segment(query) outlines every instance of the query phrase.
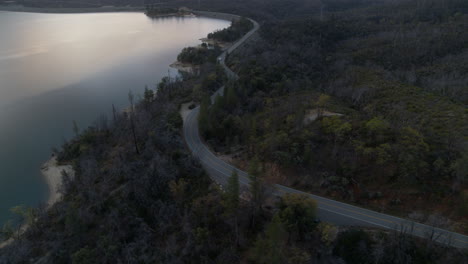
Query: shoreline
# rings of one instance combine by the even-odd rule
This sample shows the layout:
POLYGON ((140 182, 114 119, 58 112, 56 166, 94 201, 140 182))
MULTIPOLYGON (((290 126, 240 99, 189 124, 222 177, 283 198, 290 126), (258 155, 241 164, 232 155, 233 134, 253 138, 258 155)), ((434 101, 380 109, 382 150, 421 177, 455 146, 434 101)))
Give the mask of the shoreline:
MULTIPOLYGON (((49 196, 46 205, 46 210, 48 210, 62 198, 62 194, 59 190, 62 183, 62 172, 65 171, 73 179, 75 175, 72 165, 59 165, 57 161, 57 156, 54 153, 40 168, 41 173, 44 178, 49 190, 49 196)), ((34 13, 57 14, 90 13, 123 12, 145 12, 145 7, 116 7, 110 6, 106 7, 86 8, 41 8, 18 6, 4 6, 0 5, 0 12, 13 12, 34 13)), ((223 20, 230 20, 230 18, 238 16, 220 13, 195 11, 188 15, 180 16, 183 17, 202 17, 213 18, 223 20)), ((16 240, 16 236, 20 236, 26 232, 29 226, 24 222, 17 231, 19 233, 5 241, 0 241, 0 249, 6 247, 16 240)), ((179 70, 192 72, 196 66, 184 64, 177 61, 168 66, 179 70)), ((167 17, 173 17, 178 15, 172 15, 166 16, 157 16, 162 18, 167 17)), ((187 107, 193 102, 191 102, 187 104, 187 107)))
MULTIPOLYGON (((49 190, 49 196, 47 200, 46 210, 48 210, 63 197, 59 190, 62 183, 62 172, 66 172, 72 179, 74 177, 75 173, 71 165, 60 165, 58 164, 56 155, 54 155, 42 165, 40 170, 43 177, 44 177, 49 190)), ((20 236, 26 232, 29 226, 27 223, 22 223, 19 229, 17 236, 20 236)), ((0 249, 12 243, 15 239, 15 237, 12 237, 7 240, 0 243, 0 249)))

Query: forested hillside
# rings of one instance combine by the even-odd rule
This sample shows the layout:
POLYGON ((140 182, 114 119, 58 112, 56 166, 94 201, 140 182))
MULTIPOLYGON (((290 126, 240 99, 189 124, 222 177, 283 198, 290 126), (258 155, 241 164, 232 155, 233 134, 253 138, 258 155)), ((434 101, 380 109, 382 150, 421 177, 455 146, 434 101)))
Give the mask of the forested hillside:
POLYGON ((229 61, 240 74, 240 80, 228 86, 227 96, 219 99, 202 120, 202 132, 215 150, 230 155, 240 167, 253 157, 260 157, 269 169, 267 177, 272 181, 364 205, 380 211, 393 213, 468 233, 468 168, 468 153, 467 83, 468 14, 464 1, 446 1, 444 5, 438 1, 392 1, 387 4, 366 6, 290 19, 267 19, 261 29, 260 37, 249 49, 230 56, 229 61))
POLYGON ((413 239, 403 232, 388 232, 339 227, 316 221, 316 202, 302 195, 286 195, 280 199, 272 196, 269 185, 264 181, 265 167, 255 158, 248 169, 252 182, 248 190, 239 187, 237 172, 233 171, 226 188, 222 189, 208 178, 198 162, 192 159, 183 144, 180 132, 182 121, 178 111, 180 103, 194 98, 191 90, 217 71, 208 61, 198 77, 188 76, 182 80, 165 78, 159 85, 157 92, 147 89, 141 102, 135 103, 133 94, 129 93, 130 108, 122 113, 115 111, 111 121, 100 119, 74 139, 64 145, 58 157, 61 163, 72 163, 77 175, 73 179, 64 173, 63 200, 48 210, 41 208, 27 210, 22 215, 30 227, 21 235, 11 228, 2 230, 1 236, 12 236, 16 241, 0 250, 0 263, 200 263, 390 263, 437 263, 444 260, 454 263, 463 263, 467 257, 463 252, 437 245, 430 241, 413 239))

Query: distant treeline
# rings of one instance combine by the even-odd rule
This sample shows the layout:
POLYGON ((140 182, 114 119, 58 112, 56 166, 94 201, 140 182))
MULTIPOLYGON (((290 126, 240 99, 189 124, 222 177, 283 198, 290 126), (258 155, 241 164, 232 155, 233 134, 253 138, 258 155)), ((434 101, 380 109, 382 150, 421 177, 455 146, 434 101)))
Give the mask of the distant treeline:
POLYGON ((147 7, 146 5, 146 10, 145 14, 149 16, 155 15, 166 14, 171 14, 178 13, 179 11, 179 9, 175 8, 161 8, 148 5, 147 7))
POLYGON ((184 6, 197 10, 229 12, 236 14, 254 18, 271 19, 280 19, 307 16, 311 14, 318 14, 322 12, 336 12, 361 7, 388 5, 404 5, 407 10, 416 10, 424 12, 429 9, 431 13, 443 13, 449 10, 457 10, 465 13, 468 9, 468 3, 464 0, 426 0, 422 1, 410 0, 310 0, 306 1, 300 0, 273 0, 269 1, 259 0, 251 0, 247 2, 240 0, 204 0, 200 1, 184 0, 168 0, 164 1, 152 0, 62 0, 58 1, 44 0, 18 0, 17 3, 27 6, 36 7, 88 7, 111 6, 136 6, 140 7, 153 6, 176 8, 184 6))
POLYGON ((178 8, 173 8, 157 7, 153 5, 148 5, 144 8, 146 8, 145 14, 149 17, 154 17, 170 15, 183 15, 188 13, 188 12, 178 8))

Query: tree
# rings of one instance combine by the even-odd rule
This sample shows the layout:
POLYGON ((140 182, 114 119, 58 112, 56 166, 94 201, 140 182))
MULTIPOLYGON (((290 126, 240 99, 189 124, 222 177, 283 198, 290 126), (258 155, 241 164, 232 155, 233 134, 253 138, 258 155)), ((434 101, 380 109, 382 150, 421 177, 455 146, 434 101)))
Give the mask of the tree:
POLYGON ((420 179, 421 176, 425 174, 428 168, 428 165, 425 159, 429 151, 429 145, 425 142, 422 134, 418 131, 410 127, 406 127, 402 129, 399 142, 402 149, 400 153, 398 158, 400 167, 400 172, 403 177, 407 179, 420 179))
POLYGON ((231 214, 235 212, 236 212, 239 207, 239 196, 240 194, 239 177, 237 172, 238 171, 234 169, 231 175, 228 180, 227 188, 226 189, 226 203, 228 211, 231 214))
POLYGON ((238 218, 239 202, 240 190, 239 181, 239 177, 237 172, 238 171, 234 169, 231 175, 228 180, 228 183, 226 189, 226 197, 225 197, 228 216, 234 216, 233 222, 230 223, 234 226, 235 233, 235 242, 238 247, 239 243, 239 231, 238 218))
POLYGON ((202 83, 202 87, 208 91, 212 91, 217 89, 219 87, 218 80, 218 76, 214 73, 212 73, 207 76, 207 77, 203 79, 202 83))
POLYGON ((322 118, 325 110, 325 107, 330 99, 330 96, 329 96, 325 94, 321 94, 318 99, 316 103, 317 107, 317 117, 318 119, 322 118))
POLYGON ((202 100, 201 102, 198 119, 199 124, 200 132, 206 136, 206 135, 210 129, 209 110, 211 103, 210 97, 207 95, 205 95, 202 100))
POLYGON ((95 260, 95 258, 93 250, 88 248, 89 247, 84 247, 72 254, 72 264, 81 264, 96 263, 95 260))
POLYGON ((79 128, 76 121, 74 119, 73 121, 73 131, 75 134, 75 136, 78 136, 80 131, 79 132, 79 128))
POLYGON ((250 198, 251 214, 252 219, 251 226, 255 228, 257 216, 259 215, 261 211, 264 198, 264 193, 263 184, 261 176, 261 171, 260 162, 256 156, 250 163, 248 171, 249 179, 249 188, 251 199, 250 198))
POLYGON ((249 188, 251 195, 252 217, 252 226, 255 226, 255 221, 256 217, 260 210, 263 200, 263 198, 261 176, 260 168, 258 158, 254 158, 249 167, 248 172, 249 177, 250 181, 249 184, 249 188))
POLYGON ((385 137, 385 136, 388 132, 390 128, 390 125, 385 120, 378 118, 380 117, 375 117, 365 123, 365 127, 369 136, 370 136, 372 145, 373 144, 378 144, 384 141, 385 137))
POLYGON ((282 197, 279 206, 280 210, 279 215, 283 224, 290 235, 298 235, 302 239, 313 229, 314 225, 314 221, 316 213, 317 205, 316 201, 310 198, 306 195, 300 194, 287 194, 282 197))
POLYGON ((328 246, 330 246, 335 240, 338 234, 338 229, 334 226, 330 224, 322 222, 317 226, 317 230, 320 232, 321 240, 328 246))
POLYGON ((280 217, 276 214, 273 218, 271 222, 267 225, 264 236, 260 235, 255 242, 252 250, 250 258, 256 263, 263 264, 278 264, 285 263, 285 259, 286 233, 280 217))
POLYGON ((170 127, 177 129, 179 129, 183 127, 183 120, 179 112, 177 111, 173 111, 167 114, 167 122, 170 127))
POLYGON ((144 94, 144 104, 147 109, 149 105, 153 100, 154 98, 154 94, 153 90, 149 89, 146 85, 145 87, 144 94))
POLYGON ((350 123, 342 121, 339 116, 331 116, 333 117, 328 117, 323 119, 322 122, 322 126, 325 133, 334 135, 333 136, 333 156, 336 156, 337 150, 337 143, 345 137, 352 129, 352 127, 350 123))
POLYGON ((181 204, 185 201, 186 197, 187 181, 186 183, 185 179, 182 178, 177 181, 174 180, 169 182, 169 187, 174 198, 174 200, 181 204))
POLYGON ((225 105, 225 99, 224 97, 217 94, 214 100, 214 102, 212 106, 211 113, 214 115, 218 114, 224 109, 225 105))
POLYGON ((134 96, 131 90, 130 92, 129 90, 128 97, 130 104, 130 121, 133 138, 136 152, 139 156, 140 153, 137 140, 135 124, 134 117, 135 116, 134 111, 134 96))
POLYGON ((234 85, 230 85, 226 87, 226 96, 225 101, 226 107, 231 109, 235 107, 237 103, 238 100, 236 92, 236 89, 234 85))
POLYGON ((468 180, 468 152, 466 152, 458 159, 452 163, 451 168, 456 179, 461 182, 464 182, 468 180))
POLYGON ((255 117, 251 118, 245 133, 247 135, 248 147, 249 154, 250 154, 254 153, 256 148, 257 142, 257 123, 255 117))
POLYGON ((134 109, 134 95, 132 91, 130 90, 129 89, 128 98, 130 105, 130 112, 133 113, 134 109))
POLYGON ((113 122, 115 123, 117 120, 117 112, 115 107, 113 103, 112 105, 112 109, 113 117, 113 122))
MULTIPOLYGON (((371 257, 370 251, 371 247, 371 242, 370 238, 367 233, 361 230, 352 230, 341 233, 338 237, 336 242, 336 246, 334 249, 334 253, 344 259, 348 263, 373 263, 371 257)), ((397 263, 408 263, 406 262, 394 262, 397 263)))

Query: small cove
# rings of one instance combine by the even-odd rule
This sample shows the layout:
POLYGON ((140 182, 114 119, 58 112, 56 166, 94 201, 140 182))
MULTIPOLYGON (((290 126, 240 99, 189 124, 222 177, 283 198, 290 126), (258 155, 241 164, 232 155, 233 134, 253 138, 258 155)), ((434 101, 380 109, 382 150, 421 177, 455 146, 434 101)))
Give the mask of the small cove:
POLYGON ((141 13, 46 14, 0 12, 0 117, 0 226, 13 216, 8 210, 15 205, 35 206, 47 200, 47 187, 40 173, 40 165, 49 158, 52 147, 59 147, 65 140, 73 136, 72 123, 74 119, 80 128, 85 128, 102 115, 109 115, 113 103, 118 109, 123 109, 128 103, 127 95, 130 89, 138 96, 142 94, 145 86, 153 88, 161 78, 170 74, 177 74, 168 67, 174 61, 182 48, 199 44, 199 39, 205 37, 209 32, 229 26, 230 21, 199 17, 173 17, 151 20, 141 13))

